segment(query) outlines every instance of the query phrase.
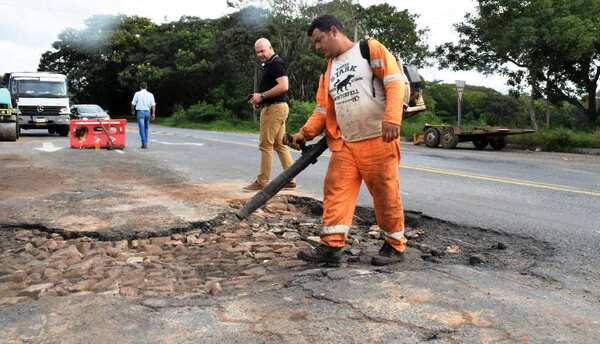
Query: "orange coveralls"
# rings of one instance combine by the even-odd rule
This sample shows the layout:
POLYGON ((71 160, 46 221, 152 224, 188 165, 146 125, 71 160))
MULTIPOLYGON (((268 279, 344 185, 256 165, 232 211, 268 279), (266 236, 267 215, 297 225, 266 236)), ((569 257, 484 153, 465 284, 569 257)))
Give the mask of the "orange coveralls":
MULTIPOLYGON (((325 74, 321 76, 317 93, 317 105, 313 113, 300 131, 307 141, 326 131, 328 146, 332 152, 324 187, 324 203, 323 226, 321 233, 321 242, 332 247, 343 247, 351 225, 361 184, 364 180, 374 200, 374 206, 378 225, 385 233, 385 240, 393 246, 397 251, 402 252, 406 249, 406 240, 404 236, 404 218, 402 201, 400 195, 398 166, 400 161, 400 149, 399 138, 386 144, 382 139, 380 130, 378 136, 356 141, 345 140, 336 117, 335 103, 330 94, 330 79, 332 71, 332 59, 330 59, 325 74)), ((370 67, 376 82, 382 84, 385 97, 385 109, 380 120, 398 125, 401 125, 405 87, 403 80, 404 76, 393 55, 378 41, 371 39, 368 41, 371 60, 370 67)), ((354 128, 362 128, 360 123, 353 123, 354 128)))

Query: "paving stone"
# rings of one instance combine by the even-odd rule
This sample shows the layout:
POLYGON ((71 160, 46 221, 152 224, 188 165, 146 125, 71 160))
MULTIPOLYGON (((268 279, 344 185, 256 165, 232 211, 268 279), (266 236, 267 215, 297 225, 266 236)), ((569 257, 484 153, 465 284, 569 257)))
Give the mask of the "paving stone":
POLYGON ((285 232, 282 236, 282 238, 286 239, 291 241, 300 239, 302 237, 296 232, 285 232))
POLYGON ((18 296, 22 296, 37 297, 41 294, 42 294, 46 291, 54 286, 54 283, 41 283, 43 284, 38 284, 32 285, 21 291, 18 295, 18 296))
POLYGON ((10 280, 13 282, 18 283, 24 281, 27 276, 27 272, 23 270, 18 270, 11 274, 10 280))
POLYGON ((368 235, 373 239, 380 239, 381 237, 381 232, 376 230, 372 230, 368 232, 368 235))
POLYGON ((137 288, 131 287, 121 287, 119 290, 119 295, 126 297, 134 298, 138 296, 139 296, 139 291, 137 288))
POLYGON ((266 204, 263 209, 267 212, 275 213, 285 211, 287 211, 288 207, 286 203, 282 202, 275 201, 271 201, 266 204))
POLYGON ((163 253, 163 249, 159 246, 155 244, 147 244, 142 247, 143 252, 149 255, 159 255, 163 253))
POLYGON ((258 253, 254 254, 255 259, 259 260, 272 259, 276 256, 275 255, 273 252, 269 252, 267 253, 258 253))
POLYGON ((66 289, 74 293, 77 293, 90 291, 94 289, 97 283, 97 280, 93 279, 90 279, 81 281, 75 283, 68 288, 66 289))
POLYGON ((172 239, 169 237, 156 237, 150 239, 150 244, 155 245, 160 247, 168 243, 172 239))
POLYGON ((122 240, 114 243, 114 248, 120 251, 127 251, 129 248, 129 244, 128 240, 122 240))
POLYGON ((278 239, 277 235, 273 234, 275 233, 267 232, 263 232, 261 233, 254 233, 252 236, 254 240, 259 241, 273 241, 278 239))
POLYGON ((68 246, 68 247, 58 250, 53 253, 51 257, 53 259, 68 258, 72 258, 76 257, 78 258, 82 258, 83 256, 77 249, 75 246, 68 246))
POLYGON ((42 246, 52 252, 58 249, 58 247, 59 247, 57 243, 54 239, 49 239, 51 240, 46 241, 46 243, 42 246))
POLYGON ((172 236, 171 234, 171 239, 177 241, 184 241, 185 239, 185 235, 181 234, 173 234, 172 236))
POLYGON ((129 257, 127 260, 127 264, 133 265, 138 264, 142 264, 144 260, 144 258, 142 257, 135 256, 133 257, 129 257))
POLYGON ((206 286, 208 290, 211 295, 215 296, 222 292, 223 289, 221 285, 218 281, 209 281, 206 286))
POLYGON ((278 234, 283 234, 285 232, 285 228, 279 227, 274 227, 269 229, 270 232, 277 235, 278 234))
POLYGON ((266 273, 266 269, 263 267, 255 267, 243 271, 242 273, 243 275, 252 276, 257 276, 263 275, 266 273))
POLYGON ((46 268, 48 269, 45 269, 42 275, 45 280, 54 281, 56 281, 59 277, 63 276, 62 275, 61 271, 54 269, 50 268, 46 268))
POLYGON ((76 248, 83 254, 86 255, 90 250, 91 252, 92 244, 92 243, 87 241, 83 241, 85 242, 80 242, 76 244, 76 248))

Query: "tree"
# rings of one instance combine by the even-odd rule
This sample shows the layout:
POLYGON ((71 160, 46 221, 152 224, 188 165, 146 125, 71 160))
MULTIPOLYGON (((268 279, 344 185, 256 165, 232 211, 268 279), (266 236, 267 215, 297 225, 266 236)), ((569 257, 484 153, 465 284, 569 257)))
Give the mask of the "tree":
POLYGON ((399 11, 394 7, 388 4, 380 4, 371 6, 362 10, 360 16, 361 25, 364 29, 366 34, 379 40, 393 53, 397 56, 401 58, 403 62, 413 64, 419 66, 423 66, 431 55, 428 45, 424 42, 428 29, 419 29, 416 23, 417 15, 412 15, 406 10, 399 11))
POLYGON ((447 43, 437 48, 437 53, 443 67, 452 66, 457 70, 465 70, 476 69, 485 73, 501 72, 507 76, 513 86, 531 85, 535 90, 556 104, 562 101, 567 101, 586 113, 589 122, 593 123, 598 120, 598 110, 595 96, 600 75, 600 0, 478 0, 478 9, 476 13, 468 13, 463 23, 456 24, 456 29, 459 34, 459 43, 447 43))

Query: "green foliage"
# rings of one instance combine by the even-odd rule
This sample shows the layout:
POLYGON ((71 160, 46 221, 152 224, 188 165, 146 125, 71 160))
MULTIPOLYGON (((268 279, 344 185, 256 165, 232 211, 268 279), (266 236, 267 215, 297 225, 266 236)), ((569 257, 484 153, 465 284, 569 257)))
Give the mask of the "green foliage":
MULTIPOLYGON (((527 110, 527 103, 512 95, 504 95, 492 89, 478 86, 467 86, 464 91, 462 107, 463 122, 472 125, 486 125, 516 127, 527 127, 531 126, 527 110)), ((437 83, 428 85, 425 90, 426 102, 429 111, 431 111, 446 123, 451 124, 456 124, 457 118, 457 97, 455 85, 437 83), (432 100, 427 100, 429 96, 432 100)))
POLYGON ((382 42, 392 53, 401 58, 404 63, 408 63, 420 66, 423 66, 430 55, 429 47, 426 43, 424 38, 428 30, 418 28, 416 23, 417 15, 412 15, 406 10, 399 11, 393 6, 386 3, 385 4, 375 5, 362 9, 359 20, 367 35, 375 38, 382 42))
POLYGON ((531 86, 535 92, 547 98, 555 104, 565 101, 571 103, 587 114, 588 122, 593 124, 598 117, 598 109, 595 96, 600 75, 600 0, 534 0, 526 1, 504 0, 478 0, 478 12, 466 14, 464 22, 455 25, 460 37, 458 44, 447 43, 437 48, 437 53, 442 62, 442 66, 452 65, 456 69, 468 70, 475 69, 487 73, 501 72, 508 76, 514 86, 531 86))
POLYGON ((292 101, 290 105, 290 111, 288 116, 287 127, 287 132, 291 133, 295 133, 303 126, 306 121, 312 114, 315 108, 316 104, 315 102, 301 101, 292 101))
POLYGON ((412 139, 415 134, 422 134, 424 128, 426 124, 443 124, 444 121, 433 113, 429 111, 425 111, 425 112, 419 115, 403 120, 401 128, 401 136, 406 139, 412 139))
POLYGON ((530 134, 509 136, 509 143, 521 145, 530 149, 534 149, 539 148, 545 151, 556 151, 569 152, 576 148, 600 148, 600 130, 593 132, 584 132, 563 128, 557 128, 553 129, 545 130, 530 134))
POLYGON ((208 104, 204 101, 200 101, 186 109, 179 107, 172 117, 174 124, 183 123, 207 123, 219 120, 230 120, 234 117, 231 111, 223 107, 222 103, 214 104, 208 104))
POLYGON ((146 81, 157 100, 159 114, 174 113, 175 103, 187 108, 200 101, 214 104, 218 103, 235 114, 231 117, 240 120, 251 119, 252 112, 246 101, 246 96, 253 91, 255 75, 260 78, 260 68, 255 56, 253 46, 256 38, 265 37, 270 39, 276 51, 288 64, 291 98, 301 101, 314 100, 319 78, 325 67, 325 59, 317 55, 305 31, 314 17, 326 13, 336 13, 349 28, 364 26, 370 32, 381 34, 380 40, 394 44, 393 49, 401 49, 403 53, 418 52, 418 56, 423 55, 422 30, 417 29, 414 15, 386 6, 385 15, 391 18, 376 17, 377 10, 363 7, 351 0, 339 0, 311 3, 294 0, 273 0, 269 9, 246 6, 249 2, 243 0, 230 2, 237 11, 214 20, 185 16, 176 21, 157 24, 146 18, 134 16, 95 16, 88 19, 83 29, 67 29, 60 34, 51 51, 44 52, 38 69, 64 73, 68 75, 74 102, 97 103, 115 113, 126 112, 133 94, 141 81, 146 81), (394 40, 387 35, 398 36, 394 40))

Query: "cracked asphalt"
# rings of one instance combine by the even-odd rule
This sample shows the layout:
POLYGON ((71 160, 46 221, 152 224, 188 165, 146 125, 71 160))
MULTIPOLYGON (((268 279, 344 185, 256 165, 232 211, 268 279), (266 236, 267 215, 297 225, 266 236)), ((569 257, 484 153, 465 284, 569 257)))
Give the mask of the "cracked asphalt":
MULTIPOLYGON (((600 332, 600 298, 597 267, 565 254, 565 248, 548 236, 478 223, 465 223, 426 212, 408 211, 409 249, 406 262, 390 268, 374 268, 366 262, 381 244, 370 208, 359 208, 346 254, 348 261, 337 269, 304 264, 295 259, 295 253, 313 243, 318 230, 320 203, 309 187, 279 197, 246 221, 238 222, 233 215, 250 195, 238 192, 245 181, 222 174, 200 179, 183 164, 164 163, 179 154, 179 150, 143 152, 134 148, 123 152, 63 149, 53 153, 32 150, 46 140, 54 140, 58 146, 63 139, 29 135, 19 144, 0 143, 0 249, 0 343, 114 343, 116 337, 123 343, 302 343, 306 342, 377 343, 597 343, 600 332), (578 263, 576 269, 564 263, 578 263)), ((129 143, 138 142, 129 134, 129 143)))

